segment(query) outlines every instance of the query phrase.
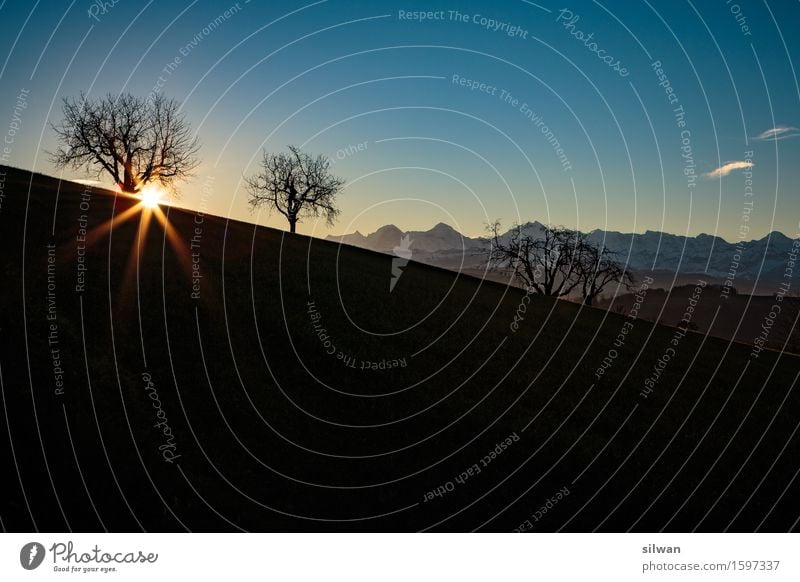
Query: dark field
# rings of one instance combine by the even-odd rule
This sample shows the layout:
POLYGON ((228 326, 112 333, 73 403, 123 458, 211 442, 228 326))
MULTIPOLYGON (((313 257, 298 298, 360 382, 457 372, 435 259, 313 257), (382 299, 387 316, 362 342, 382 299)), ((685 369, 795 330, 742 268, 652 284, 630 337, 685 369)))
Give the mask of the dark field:
POLYGON ((682 337, 647 398, 640 395, 678 330, 567 302, 532 297, 515 332, 511 327, 524 294, 519 290, 411 262, 390 294, 392 257, 245 223, 164 208, 183 250, 176 250, 157 221, 151 220, 136 261, 139 214, 86 245, 84 289, 77 292, 79 216, 87 214, 89 231, 136 204, 96 190, 81 211, 81 185, 65 182, 57 180, 8 168, 0 219, 2 247, 2 404, 3 528, 10 531, 216 531, 484 530, 583 531, 784 531, 797 528, 800 514, 799 358, 769 350, 753 358, 750 347, 691 332, 682 337), (599 381, 594 374, 612 349, 617 355, 599 381), (48 244, 55 249, 48 287, 48 244), (614 344, 626 322, 634 324, 621 342, 614 344), (202 275, 193 294, 192 267, 202 275))

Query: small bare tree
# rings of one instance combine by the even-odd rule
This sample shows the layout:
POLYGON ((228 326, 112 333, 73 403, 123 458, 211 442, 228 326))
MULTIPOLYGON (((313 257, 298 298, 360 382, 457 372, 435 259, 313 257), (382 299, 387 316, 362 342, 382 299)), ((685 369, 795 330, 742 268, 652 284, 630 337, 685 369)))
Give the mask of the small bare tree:
POLYGON ((604 246, 592 243, 584 239, 580 255, 580 266, 578 274, 581 282, 581 291, 585 305, 592 305, 594 300, 600 295, 607 286, 613 283, 617 283, 629 288, 634 284, 634 278, 630 273, 617 259, 618 253, 611 251, 604 246))
POLYGON ((96 168, 98 177, 106 171, 124 192, 135 193, 148 183, 156 182, 174 192, 174 182, 188 177, 198 164, 199 141, 192 134, 190 126, 179 110, 179 102, 157 95, 150 99, 139 98, 130 94, 110 95, 93 100, 82 94, 78 99, 64 99, 63 106, 64 119, 60 125, 53 127, 60 143, 59 149, 50 156, 57 167, 96 168))
POLYGON ((330 173, 330 161, 322 155, 314 157, 302 152, 296 146, 288 146, 289 152, 273 153, 264 152, 260 173, 245 179, 249 197, 249 203, 253 209, 265 205, 270 211, 275 210, 287 218, 292 233, 296 232, 296 223, 304 218, 324 216, 328 224, 333 224, 340 211, 336 206, 336 197, 346 181, 330 173))

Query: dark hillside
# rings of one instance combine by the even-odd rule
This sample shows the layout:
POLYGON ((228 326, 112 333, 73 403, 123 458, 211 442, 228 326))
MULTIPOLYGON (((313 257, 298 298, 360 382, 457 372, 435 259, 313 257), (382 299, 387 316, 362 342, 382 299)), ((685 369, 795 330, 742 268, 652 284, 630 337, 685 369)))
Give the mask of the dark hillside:
POLYGON ((748 347, 689 332, 668 352, 677 329, 536 296, 526 302, 522 291, 410 262, 391 293, 392 256, 174 208, 164 208, 174 237, 152 219, 136 255, 141 212, 81 247, 82 214, 89 232, 138 204, 95 189, 88 197, 80 185, 4 167, 6 178, 0 217, 3 280, 0 305, 2 407, 0 434, 5 491, 0 514, 5 530, 211 531, 216 530, 569 530, 786 530, 796 526, 800 508, 797 357, 765 350, 755 359, 748 347), (646 397, 641 396, 657 362, 671 354, 646 397), (599 381, 595 375, 612 349, 615 355, 599 381), (634 323, 622 342, 614 343, 626 321, 634 323))

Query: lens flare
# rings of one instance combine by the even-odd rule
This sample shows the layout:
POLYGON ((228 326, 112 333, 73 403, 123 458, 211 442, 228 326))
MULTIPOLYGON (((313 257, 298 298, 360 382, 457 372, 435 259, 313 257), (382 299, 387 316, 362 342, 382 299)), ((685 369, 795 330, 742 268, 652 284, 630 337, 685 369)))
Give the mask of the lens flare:
POLYGON ((139 196, 143 205, 149 208, 156 208, 160 204, 163 194, 159 189, 153 186, 147 186, 141 191, 139 196))

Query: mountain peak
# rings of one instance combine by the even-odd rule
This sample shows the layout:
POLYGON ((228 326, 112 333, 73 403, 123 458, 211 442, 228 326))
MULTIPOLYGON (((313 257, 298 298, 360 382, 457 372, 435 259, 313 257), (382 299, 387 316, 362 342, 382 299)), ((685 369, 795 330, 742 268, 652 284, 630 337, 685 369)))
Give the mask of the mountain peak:
POLYGON ((374 234, 378 234, 379 233, 383 234, 390 233, 402 233, 402 231, 396 226, 392 224, 388 224, 380 227, 376 230, 374 234))
POLYGON ((713 235, 705 233, 699 233, 695 238, 702 241, 709 240, 721 240, 720 237, 713 235))
POLYGON ((787 242, 793 240, 781 232, 776 230, 769 233, 760 239, 757 240, 767 242, 768 240, 774 243, 787 242))

